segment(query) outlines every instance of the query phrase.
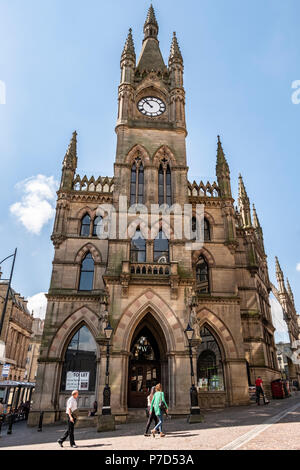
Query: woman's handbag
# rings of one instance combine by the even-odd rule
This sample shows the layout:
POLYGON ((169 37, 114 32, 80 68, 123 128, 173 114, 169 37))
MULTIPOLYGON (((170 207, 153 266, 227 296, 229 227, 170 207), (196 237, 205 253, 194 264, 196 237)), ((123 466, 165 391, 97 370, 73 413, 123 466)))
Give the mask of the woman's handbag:
POLYGON ((162 396, 161 394, 161 399, 159 404, 159 408, 162 413, 162 414, 166 412, 167 408, 163 400, 162 401, 162 396))

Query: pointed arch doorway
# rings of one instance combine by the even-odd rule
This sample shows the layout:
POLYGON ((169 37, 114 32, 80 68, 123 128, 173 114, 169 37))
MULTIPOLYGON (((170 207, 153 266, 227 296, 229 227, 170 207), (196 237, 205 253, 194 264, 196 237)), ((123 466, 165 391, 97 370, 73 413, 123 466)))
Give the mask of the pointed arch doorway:
POLYGON ((162 383, 166 396, 168 395, 168 365, 166 353, 167 347, 163 332, 158 322, 149 311, 144 317, 141 322, 137 327, 132 337, 130 352, 129 366, 128 387, 128 408, 146 408, 147 404, 147 397, 152 386, 154 386, 158 383, 162 383))

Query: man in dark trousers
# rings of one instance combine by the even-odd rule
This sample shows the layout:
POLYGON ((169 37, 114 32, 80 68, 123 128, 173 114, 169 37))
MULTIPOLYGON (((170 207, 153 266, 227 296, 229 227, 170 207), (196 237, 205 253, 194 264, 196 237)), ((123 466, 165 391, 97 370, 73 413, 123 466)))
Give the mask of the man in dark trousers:
POLYGON ((263 399, 265 405, 269 403, 266 399, 265 396, 263 386, 263 382, 260 376, 259 375, 255 382, 256 388, 256 399, 257 405, 260 405, 260 395, 262 395, 263 399))
POLYGON ((77 448, 77 445, 75 444, 74 435, 74 427, 76 423, 76 420, 78 416, 78 408, 77 401, 79 393, 76 389, 72 393, 72 395, 68 400, 66 408, 66 412, 68 421, 68 427, 64 435, 58 440, 58 444, 62 447, 63 447, 63 443, 69 436, 70 442, 70 444, 72 448, 77 448))

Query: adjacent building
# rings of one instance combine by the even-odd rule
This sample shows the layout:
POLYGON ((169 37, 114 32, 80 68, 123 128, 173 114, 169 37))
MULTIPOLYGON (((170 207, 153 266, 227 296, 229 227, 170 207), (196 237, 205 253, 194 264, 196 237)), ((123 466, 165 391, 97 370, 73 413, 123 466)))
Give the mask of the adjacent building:
MULTIPOLYGON (((1 342, 5 345, 4 351, 5 359, 4 363, 0 363, 0 381, 10 380, 13 381, 24 381, 26 378, 26 361, 28 348, 32 331, 33 317, 28 310, 27 306, 27 302, 21 295, 17 293, 11 288, 9 294, 6 312, 0 338, 1 342)), ((8 287, 7 281, 1 280, 1 272, 0 274, 0 314, 2 314, 5 299, 8 287)))
POLYGON ((32 333, 30 337, 26 361, 26 368, 24 378, 29 382, 35 382, 36 380, 38 364, 38 360, 40 353, 40 349, 42 338, 43 331, 44 327, 44 320, 38 318, 34 318, 32 325, 32 333))
POLYGON ((104 329, 109 321, 114 329, 110 362, 110 376, 112 411, 118 420, 123 422, 138 408, 145 408, 148 389, 157 382, 162 382, 172 415, 188 415, 190 406, 190 361, 185 329, 189 323, 194 327, 196 339, 193 356, 200 406, 206 408, 249 404, 249 385, 253 385, 257 375, 261 376, 267 389, 272 380, 280 377, 277 359, 269 298, 271 288, 262 228, 255 209, 251 205, 241 174, 239 178, 238 208, 232 195, 230 168, 219 137, 217 141, 216 182, 189 181, 186 148, 187 129, 185 111, 184 64, 177 37, 173 35, 168 63, 164 61, 158 41, 159 26, 151 5, 146 19, 141 53, 137 61, 132 33, 130 29, 121 58, 121 79, 118 91, 117 143, 113 177, 77 175, 77 132, 73 135, 64 159, 52 239, 55 251, 33 408, 30 417, 31 426, 37 423, 40 411, 44 411, 44 422, 52 423, 62 417, 70 391, 75 387, 80 391, 79 405, 82 410, 91 409, 95 399, 101 409, 105 381, 106 353, 104 342, 104 329), (186 205, 191 208, 189 222, 195 238, 200 225, 204 241, 200 246, 185 234, 181 236, 176 235, 174 208, 169 220, 159 212, 155 222, 148 215, 152 205, 163 206, 166 211, 175 204, 182 209, 186 205), (203 209, 203 217, 198 217, 198 205, 203 209), (109 238, 98 236, 109 230, 109 238))
POLYGON ((272 292, 282 308, 283 318, 286 323, 290 342, 285 344, 281 343, 277 344, 277 352, 279 360, 279 365, 284 377, 288 379, 292 385, 294 385, 299 389, 300 381, 300 316, 297 314, 293 292, 288 279, 287 278, 285 283, 284 273, 276 256, 276 269, 277 287, 271 283, 272 292))

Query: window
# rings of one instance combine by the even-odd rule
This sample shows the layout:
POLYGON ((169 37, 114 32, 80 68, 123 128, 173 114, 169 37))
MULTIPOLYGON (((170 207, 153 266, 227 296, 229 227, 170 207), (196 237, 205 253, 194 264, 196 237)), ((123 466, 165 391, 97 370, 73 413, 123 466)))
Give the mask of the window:
POLYGON ((101 233, 103 220, 101 216, 99 216, 95 218, 93 225, 93 235, 95 238, 99 234, 101 233))
POLYGON ((198 387, 203 391, 224 391, 224 379, 222 358, 219 346, 212 333, 205 327, 203 327, 200 333, 202 340, 202 342, 198 349, 197 372, 198 387))
POLYGON ((169 241, 162 230, 160 230, 155 240, 154 241, 154 262, 159 263, 169 263, 169 241))
MULTIPOLYGON (((200 240, 201 236, 200 232, 199 234, 200 225, 200 221, 199 220, 197 224, 197 219, 195 216, 193 217, 192 218, 191 228, 192 232, 192 240, 195 240, 196 238, 196 233, 197 235, 197 240, 200 240)), ((204 241, 210 241, 210 226, 208 221, 204 217, 204 241)))
POLYGON ((196 268, 196 281, 197 291, 201 293, 204 293, 209 292, 209 278, 208 265, 206 261, 203 256, 200 256, 197 263, 196 268))
POLYGON ((93 289, 94 271, 94 262, 91 253, 88 253, 83 261, 81 265, 79 288, 80 291, 90 291, 93 289))
POLYGON ((144 204, 144 168, 140 157, 137 157, 132 167, 131 173, 131 177, 130 200, 130 205, 137 204, 144 204))
POLYGON ((210 241, 211 238, 210 233, 210 226, 208 221, 206 220, 208 219, 204 219, 204 241, 210 241))
POLYGON ((90 229, 91 219, 89 215, 87 214, 82 218, 81 225, 81 236, 88 237, 89 237, 90 233, 90 229))
POLYGON ((146 242, 142 235, 141 231, 138 228, 135 233, 134 237, 132 238, 131 245, 131 262, 134 263, 142 263, 146 262, 146 242))
POLYGON ((77 389, 81 391, 91 392, 95 390, 97 350, 95 341, 91 333, 87 327, 83 326, 72 338, 67 348, 65 355, 62 373, 61 388, 62 391, 71 391, 77 389))
POLYGON ((172 195, 171 174, 171 170, 166 158, 164 158, 159 168, 158 181, 158 189, 159 203, 160 205, 165 204, 169 205, 170 207, 172 204, 172 195))

